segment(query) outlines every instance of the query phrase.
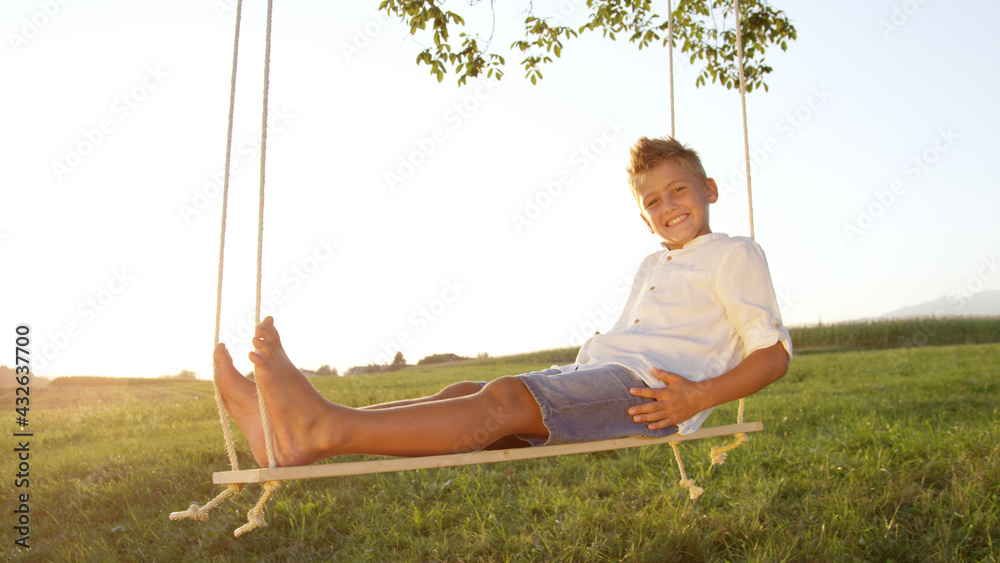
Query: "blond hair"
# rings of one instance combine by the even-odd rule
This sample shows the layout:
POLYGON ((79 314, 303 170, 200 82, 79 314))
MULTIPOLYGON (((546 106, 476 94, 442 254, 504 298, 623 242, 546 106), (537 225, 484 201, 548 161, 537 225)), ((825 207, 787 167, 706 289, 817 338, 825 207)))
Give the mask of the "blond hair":
POLYGON ((704 187, 707 180, 707 176, 697 153, 692 149, 669 137, 650 139, 643 136, 630 147, 630 160, 626 170, 628 174, 628 182, 634 194, 647 172, 661 163, 672 161, 676 162, 681 168, 697 177, 704 187))

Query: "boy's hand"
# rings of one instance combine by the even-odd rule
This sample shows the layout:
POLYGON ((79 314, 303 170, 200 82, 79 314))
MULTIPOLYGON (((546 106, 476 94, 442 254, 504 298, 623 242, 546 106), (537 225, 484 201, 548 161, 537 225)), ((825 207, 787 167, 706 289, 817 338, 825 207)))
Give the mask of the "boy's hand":
POLYGON ((646 422, 650 430, 662 429, 683 422, 711 405, 702 405, 705 395, 697 383, 679 375, 655 367, 652 374, 666 384, 664 388, 631 388, 630 393, 635 396, 654 399, 654 401, 630 408, 629 413, 637 424, 646 422))

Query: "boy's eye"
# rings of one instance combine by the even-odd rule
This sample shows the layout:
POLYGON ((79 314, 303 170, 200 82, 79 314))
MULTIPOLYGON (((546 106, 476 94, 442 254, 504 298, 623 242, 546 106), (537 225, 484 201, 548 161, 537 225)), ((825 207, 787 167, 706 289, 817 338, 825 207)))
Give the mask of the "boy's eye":
POLYGON ((659 201, 658 199, 652 199, 646 203, 646 208, 650 208, 651 207, 659 201))
POLYGON ((685 189, 687 187, 685 186, 678 186, 673 190, 675 194, 676 193, 679 192, 685 189))

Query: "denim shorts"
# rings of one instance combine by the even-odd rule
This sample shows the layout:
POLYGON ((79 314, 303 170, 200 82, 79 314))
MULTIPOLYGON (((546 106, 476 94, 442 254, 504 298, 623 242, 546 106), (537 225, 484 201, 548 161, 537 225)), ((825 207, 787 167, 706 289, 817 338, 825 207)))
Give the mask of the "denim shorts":
POLYGON ((530 436, 517 436, 535 446, 582 442, 628 437, 656 438, 668 436, 677 432, 676 426, 651 431, 645 423, 635 423, 627 409, 653 400, 631 395, 628 389, 648 387, 632 371, 620 365, 613 364, 591 368, 582 365, 577 371, 562 373, 557 369, 550 369, 524 374, 517 376, 533 395, 540 408, 544 424, 549 432, 548 440, 530 436))

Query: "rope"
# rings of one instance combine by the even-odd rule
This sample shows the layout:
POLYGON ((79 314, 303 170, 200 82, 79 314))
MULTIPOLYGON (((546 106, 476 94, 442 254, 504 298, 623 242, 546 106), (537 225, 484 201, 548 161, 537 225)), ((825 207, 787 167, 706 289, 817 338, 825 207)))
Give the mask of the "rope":
POLYGON ((180 512, 174 512, 169 515, 169 520, 177 520, 187 518, 199 521, 207 520, 208 516, 207 511, 214 507, 230 496, 238 494, 242 489, 242 485, 236 484, 230 484, 216 497, 204 506, 200 506, 196 503, 192 503, 187 510, 180 512))
MULTIPOLYGON (((241 16, 242 0, 238 0, 235 27, 233 56, 227 132, 227 138, 221 220, 215 319, 214 340, 214 345, 213 349, 218 347, 220 339, 225 242, 227 220, 228 197, 231 162, 232 138, 233 130, 239 39, 241 16)), ((228 419, 218 387, 214 386, 214 390, 228 455, 231 466, 235 469, 238 465, 234 444, 228 419)), ((213 355, 213 373, 217 374, 218 367, 213 355)))
POLYGON ((753 208, 751 182, 751 168, 746 101, 745 75, 744 70, 742 37, 741 32, 741 21, 739 0, 734 0, 734 7, 736 23, 736 34, 739 77, 739 87, 741 99, 746 170, 749 215, 750 237, 754 238, 755 234, 754 229, 753 208))
POLYGON ((238 538, 245 533, 259 527, 263 527, 268 526, 263 515, 263 508, 272 493, 280 487, 280 483, 275 481, 263 483, 263 493, 255 506, 247 513, 247 523, 238 528, 234 532, 234 536, 238 538))
MULTIPOLYGON (((220 340, 222 292, 225 240, 227 222, 228 194, 230 176, 239 37, 242 12, 242 0, 238 0, 237 4, 229 112, 228 119, 222 210, 214 337, 214 345, 217 349, 220 340)), ((268 0, 264 77, 258 220, 256 289, 255 300, 255 324, 260 324, 262 274, 263 225, 264 203, 266 142, 272 12, 273 0, 268 0)), ((188 518, 201 521, 208 518, 207 512, 227 498, 242 491, 242 485, 231 484, 203 507, 193 502, 186 511, 170 513, 169 518, 173 520, 188 518)), ((233 533, 237 537, 255 528, 266 526, 263 516, 263 508, 274 491, 281 485, 277 482, 268 482, 263 484, 263 492, 257 503, 248 513, 248 522, 233 533)), ((214 393, 228 456, 233 471, 238 471, 238 463, 228 418, 218 386, 214 386, 214 393)), ((277 465, 273 450, 271 429, 262 395, 258 392, 258 404, 261 416, 269 465, 273 470, 277 465)), ((217 374, 218 366, 213 357, 213 373, 217 374)))
MULTIPOLYGON (((239 40, 242 8, 242 0, 238 0, 237 4, 231 80, 230 102, 228 120, 220 236, 214 336, 214 348, 218 347, 220 336, 225 240, 227 221, 227 214, 235 99, 239 40)), ((238 470, 238 462, 230 426, 219 388, 213 384, 214 394, 228 458, 233 471, 238 470)), ((224 491, 203 507, 199 507, 196 503, 192 503, 187 511, 170 513, 171 521, 189 517, 196 520, 206 520, 208 511, 229 496, 240 492, 241 487, 227 487, 224 491)), ((213 374, 217 375, 218 367, 213 355, 213 374)))
POLYGON ((668 48, 669 70, 670 115, 671 138, 675 138, 675 114, 674 91, 673 62, 673 58, 672 54, 673 48, 673 13, 671 5, 671 0, 667 0, 668 14, 668 48))
POLYGON ((734 442, 725 446, 712 446, 710 456, 713 465, 720 465, 724 463, 727 457, 727 452, 738 447, 750 439, 745 433, 736 433, 734 442))
MULTIPOLYGON (((742 119, 745 154, 749 222, 751 239, 755 237, 754 226, 751 181, 751 168, 746 100, 745 76, 743 58, 743 49, 741 31, 741 20, 739 0, 733 0, 736 24, 737 60, 739 68, 739 84, 742 112, 742 119)), ((713 465, 724 463, 728 451, 735 449, 748 440, 746 434, 735 434, 735 441, 728 445, 720 447, 712 447, 710 455, 713 465)), ((745 398, 739 398, 737 423, 742 425, 744 418, 745 398)))
MULTIPOLYGON (((262 124, 260 159, 259 199, 258 220, 257 259, 255 306, 255 324, 260 324, 260 319, 262 284, 262 263, 265 187, 265 168, 268 104, 270 53, 271 45, 272 11, 273 0, 268 0, 267 9, 266 38, 264 69, 262 124)), ((270 468, 275 468, 277 464, 273 451, 272 436, 268 415, 262 395, 258 392, 258 402, 265 440, 266 451, 270 468)))
POLYGON ((704 491, 704 489, 695 485, 694 480, 687 477, 686 473, 679 451, 679 446, 677 442, 669 442, 673 450, 681 478, 679 485, 689 491, 689 498, 692 500, 696 500, 704 491))
MULTIPOLYGON (((265 184, 265 170, 270 62, 273 0, 268 0, 267 9, 262 111, 258 221, 256 286, 255 301, 255 325, 260 323, 262 284, 262 268, 265 184)), ((263 508, 273 492, 280 487, 280 482, 272 481, 263 484, 263 491, 256 505, 247 513, 248 522, 233 532, 236 538, 255 528, 267 526, 263 516, 263 508)), ((273 470, 277 465, 273 449, 271 428, 268 415, 262 394, 258 392, 258 405, 262 424, 269 467, 273 470)))

